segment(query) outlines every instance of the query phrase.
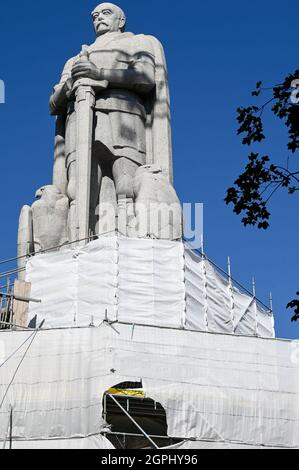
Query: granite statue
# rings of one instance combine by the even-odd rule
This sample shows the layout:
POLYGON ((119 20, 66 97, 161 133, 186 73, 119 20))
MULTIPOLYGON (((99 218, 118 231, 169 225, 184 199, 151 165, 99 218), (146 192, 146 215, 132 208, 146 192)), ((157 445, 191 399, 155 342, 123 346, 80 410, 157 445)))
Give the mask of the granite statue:
MULTIPOLYGON (((118 6, 110 3, 102 3, 93 10, 92 17, 96 38, 92 45, 83 45, 80 52, 66 62, 59 83, 55 86, 50 99, 50 112, 56 119, 54 162, 52 189, 46 188, 40 202, 50 194, 58 199, 53 208, 53 218, 57 217, 57 224, 51 218, 51 231, 44 230, 40 238, 32 227, 38 223, 33 220, 43 220, 42 205, 23 207, 20 219, 19 240, 19 254, 24 255, 29 251, 64 241, 86 243, 92 238, 102 234, 100 221, 102 204, 111 205, 111 220, 118 230, 117 221, 124 210, 130 215, 124 235, 131 236, 129 219, 138 224, 137 202, 141 208, 141 199, 145 205, 145 210, 149 215, 149 203, 179 203, 173 185, 170 110, 167 70, 163 47, 157 39, 151 36, 126 32, 126 16, 118 6)), ((163 227, 143 232, 144 237, 179 239, 182 232, 181 210, 175 210, 175 216, 163 227), (170 226, 172 235, 165 235, 170 226)), ((50 210, 46 208, 44 218, 48 217, 50 210)))

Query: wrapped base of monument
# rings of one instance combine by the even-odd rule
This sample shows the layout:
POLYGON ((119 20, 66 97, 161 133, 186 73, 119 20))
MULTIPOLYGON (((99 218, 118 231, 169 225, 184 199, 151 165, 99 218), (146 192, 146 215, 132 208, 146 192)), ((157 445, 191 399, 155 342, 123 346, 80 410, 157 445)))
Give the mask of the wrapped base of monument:
POLYGON ((106 449, 113 448, 103 397, 120 383, 142 384, 142 396, 164 407, 167 426, 167 436, 175 442, 174 449, 226 448, 299 448, 298 379, 299 363, 296 359, 299 342, 275 340, 272 315, 261 309, 251 297, 242 293, 221 277, 209 261, 196 255, 180 242, 104 237, 81 248, 71 248, 34 257, 27 262, 26 279, 32 283, 32 296, 41 300, 40 304, 30 303, 29 322, 38 326, 45 319, 41 331, 2 331, 0 354, 0 394, 5 397, 1 410, 0 431, 0 444, 7 448, 66 448, 106 449), (11 386, 11 376, 23 361, 11 386))
POLYGON ((67 247, 61 251, 36 256, 27 261, 26 280, 31 283, 31 298, 40 299, 41 303, 29 303, 29 323, 33 321, 38 325, 44 320, 44 328, 98 325, 104 320, 146 325, 179 328, 192 330, 253 336, 274 337, 274 323, 272 313, 261 308, 254 297, 243 293, 217 272, 210 261, 193 253, 184 243, 160 240, 123 238, 125 237, 103 237, 81 248, 75 247, 67 247))
POLYGON ((113 447, 108 440, 110 430, 104 418, 103 396, 108 389, 124 382, 142 382, 144 394, 164 407, 167 421, 167 434, 182 441, 176 448, 299 448, 299 388, 298 377, 299 369, 298 354, 299 342, 221 334, 215 334, 150 326, 119 324, 110 325, 105 322, 97 327, 89 327, 42 330, 37 333, 11 387, 8 386, 35 332, 7 331, 0 332, 1 343, 0 356, 1 364, 6 361, 0 370, 0 394, 6 397, 1 408, 0 431, 0 445, 9 449, 10 419, 12 415, 12 448, 92 448, 105 449, 113 447))

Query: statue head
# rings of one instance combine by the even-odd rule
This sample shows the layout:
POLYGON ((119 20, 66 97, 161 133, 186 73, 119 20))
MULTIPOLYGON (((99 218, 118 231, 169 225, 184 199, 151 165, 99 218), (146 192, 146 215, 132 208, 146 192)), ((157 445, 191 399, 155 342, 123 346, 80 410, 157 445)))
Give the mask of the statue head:
POLYGON ((126 17, 123 11, 117 6, 111 3, 102 3, 95 8, 92 13, 92 17, 95 31, 97 36, 100 36, 107 33, 112 32, 124 32, 126 23, 126 17))
POLYGON ((35 194, 36 199, 48 198, 53 197, 58 198, 61 196, 61 192, 60 191, 56 186, 52 185, 47 185, 38 189, 35 194))

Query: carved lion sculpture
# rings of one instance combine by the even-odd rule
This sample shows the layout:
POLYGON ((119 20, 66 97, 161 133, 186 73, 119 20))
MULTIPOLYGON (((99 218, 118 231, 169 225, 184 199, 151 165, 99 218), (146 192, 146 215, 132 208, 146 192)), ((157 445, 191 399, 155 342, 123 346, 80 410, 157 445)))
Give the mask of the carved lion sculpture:
POLYGON ((136 217, 132 224, 133 226, 130 231, 130 236, 134 236, 134 231, 139 238, 150 238, 170 240, 177 240, 182 238, 182 210, 181 205, 175 190, 166 177, 162 173, 161 169, 155 165, 148 165, 138 168, 134 181, 135 212, 136 217))

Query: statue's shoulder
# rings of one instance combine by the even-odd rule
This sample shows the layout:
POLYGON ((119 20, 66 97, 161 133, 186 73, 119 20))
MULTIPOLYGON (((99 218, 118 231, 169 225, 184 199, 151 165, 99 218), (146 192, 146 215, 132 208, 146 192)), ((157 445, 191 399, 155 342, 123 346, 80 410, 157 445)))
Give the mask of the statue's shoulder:
POLYGON ((131 33, 132 35, 133 40, 137 42, 149 44, 149 45, 153 44, 158 45, 161 47, 162 47, 161 43, 159 41, 156 37, 150 35, 140 34, 135 34, 131 33))
POLYGON ((150 52, 154 55, 156 55, 157 51, 163 51, 163 47, 159 40, 155 37, 150 35, 140 34, 134 34, 130 33, 128 40, 134 43, 135 47, 141 50, 144 50, 150 52))
POLYGON ((155 36, 149 35, 140 34, 138 35, 137 35, 142 41, 147 42, 147 43, 152 45, 152 47, 162 49, 163 51, 163 47, 160 41, 155 36))
POLYGON ((67 60, 64 67, 64 71, 66 72, 72 69, 73 66, 78 59, 79 58, 79 54, 67 60))

